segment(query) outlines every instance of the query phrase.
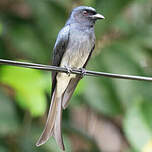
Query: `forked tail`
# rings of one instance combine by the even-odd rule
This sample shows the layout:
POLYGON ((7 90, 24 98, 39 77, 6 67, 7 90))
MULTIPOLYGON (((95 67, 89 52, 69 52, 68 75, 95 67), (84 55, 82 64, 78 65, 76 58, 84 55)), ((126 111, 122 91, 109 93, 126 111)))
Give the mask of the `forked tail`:
POLYGON ((51 103, 48 115, 47 121, 44 129, 42 134, 36 144, 36 146, 40 146, 47 142, 49 138, 49 137, 53 135, 54 136, 57 143, 62 150, 66 149, 64 147, 61 131, 62 112, 62 108, 61 104, 62 100, 62 95, 59 99, 59 97, 57 97, 56 92, 56 88, 53 94, 51 103))

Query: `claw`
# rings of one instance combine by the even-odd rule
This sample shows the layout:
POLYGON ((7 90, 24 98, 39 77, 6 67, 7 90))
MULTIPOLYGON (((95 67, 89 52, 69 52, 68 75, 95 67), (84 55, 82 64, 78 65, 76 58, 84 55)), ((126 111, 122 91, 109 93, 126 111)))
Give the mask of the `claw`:
POLYGON ((80 68, 81 72, 81 78, 82 78, 86 75, 86 71, 85 68, 80 68))
POLYGON ((67 75, 70 76, 71 72, 72 71, 70 67, 66 66, 64 66, 67 70, 67 75))

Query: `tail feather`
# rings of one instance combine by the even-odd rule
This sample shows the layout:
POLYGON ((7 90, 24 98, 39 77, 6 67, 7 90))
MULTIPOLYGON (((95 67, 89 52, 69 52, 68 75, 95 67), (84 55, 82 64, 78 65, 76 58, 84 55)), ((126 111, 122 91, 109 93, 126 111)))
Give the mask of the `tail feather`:
POLYGON ((65 149, 63 141, 61 128, 62 124, 62 102, 59 102, 58 107, 57 116, 56 114, 56 119, 53 130, 53 135, 57 143, 62 150, 66 150, 65 149))
POLYGON ((40 137, 36 144, 36 146, 39 146, 45 143, 46 143, 50 136, 52 136, 53 132, 53 129, 55 122, 57 111, 58 103, 62 102, 60 100, 62 99, 57 98, 56 95, 56 88, 53 94, 51 103, 48 115, 47 121, 44 129, 41 136, 40 137))
POLYGON ((46 143, 49 138, 49 137, 53 135, 57 143, 62 150, 66 149, 64 147, 62 135, 61 131, 62 113, 62 109, 63 95, 65 91, 68 86, 69 82, 71 78, 66 75, 59 75, 59 77, 57 77, 58 81, 58 83, 57 83, 52 96, 52 100, 51 103, 47 120, 45 127, 42 134, 39 139, 37 143, 36 142, 36 146, 39 146, 45 143, 46 143))

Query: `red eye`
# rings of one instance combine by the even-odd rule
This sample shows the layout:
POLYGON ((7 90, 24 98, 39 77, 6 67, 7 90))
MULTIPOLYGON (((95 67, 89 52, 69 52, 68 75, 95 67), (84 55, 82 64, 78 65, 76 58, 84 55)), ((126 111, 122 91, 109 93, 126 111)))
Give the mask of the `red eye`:
POLYGON ((86 15, 84 16, 88 15, 88 12, 87 11, 83 11, 83 15, 86 15))

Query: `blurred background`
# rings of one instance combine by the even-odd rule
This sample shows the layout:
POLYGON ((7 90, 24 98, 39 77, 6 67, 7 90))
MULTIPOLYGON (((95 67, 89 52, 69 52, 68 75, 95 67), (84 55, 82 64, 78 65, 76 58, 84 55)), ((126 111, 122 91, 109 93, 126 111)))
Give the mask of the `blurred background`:
MULTIPOLYGON (((0 0, 0 58, 21 61, 46 64, 51 64, 52 51, 58 32, 63 26, 72 8, 81 5, 93 6, 98 12, 104 15, 106 19, 97 22, 95 30, 97 39, 96 46, 92 57, 87 69, 91 70, 133 75, 148 76, 152 76, 152 0, 68 0, 0 0)), ((152 152, 152 83, 146 82, 96 77, 85 77, 79 84, 72 98, 69 106, 63 113, 63 134, 66 150, 68 152, 152 152)), ((36 142, 41 133, 45 123, 48 109, 50 102, 51 80, 51 73, 42 71, 1 65, 0 68, 0 152, 61 152, 52 137, 45 145, 38 148, 34 147, 36 142)))

